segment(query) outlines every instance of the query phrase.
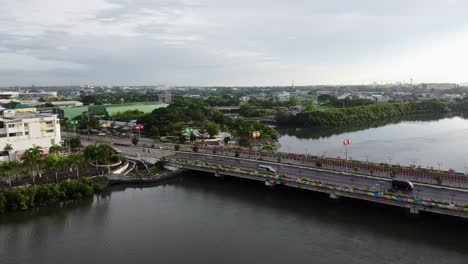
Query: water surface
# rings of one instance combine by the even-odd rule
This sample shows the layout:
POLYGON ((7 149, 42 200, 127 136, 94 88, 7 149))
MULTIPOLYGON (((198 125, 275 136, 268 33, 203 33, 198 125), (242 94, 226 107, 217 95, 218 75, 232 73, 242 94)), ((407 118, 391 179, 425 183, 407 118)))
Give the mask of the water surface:
POLYGON ((0 217, 0 259, 2 264, 25 263, 71 264, 82 263, 242 263, 360 263, 467 263, 468 253, 466 222, 453 218, 428 215, 411 216, 405 210, 378 206, 344 199, 332 200, 322 195, 286 188, 268 189, 261 183, 229 178, 219 179, 209 175, 198 175, 192 174, 174 180, 163 186, 139 189, 128 189, 112 192, 109 197, 60 208, 42 209, 38 212, 17 213, 0 217))
POLYGON ((284 131, 279 140, 282 151, 322 155, 345 158, 345 148, 342 143, 343 139, 350 138, 352 142, 348 147, 348 157, 359 160, 390 163, 395 164, 410 165, 415 164, 424 167, 442 168, 447 170, 451 168, 464 173, 468 165, 468 120, 460 117, 452 117, 438 120, 422 121, 406 121, 373 127, 351 132, 345 132, 339 129, 317 129, 311 130, 299 129, 284 131))

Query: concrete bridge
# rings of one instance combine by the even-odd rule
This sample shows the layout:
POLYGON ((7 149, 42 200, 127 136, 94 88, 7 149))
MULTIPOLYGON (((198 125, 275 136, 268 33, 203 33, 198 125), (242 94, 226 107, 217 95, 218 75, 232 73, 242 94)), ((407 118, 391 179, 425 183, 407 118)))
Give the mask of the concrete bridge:
POLYGON ((238 155, 239 157, 189 151, 179 151, 169 158, 169 164, 175 167, 212 173, 217 177, 228 176, 238 177, 265 182, 266 186, 282 185, 326 193, 332 198, 346 197, 401 207, 409 208, 410 212, 416 214, 420 211, 424 211, 460 217, 468 218, 468 188, 446 186, 435 183, 414 182, 414 191, 394 193, 390 191, 392 178, 385 176, 360 174, 354 172, 338 171, 327 168, 320 168, 308 166, 301 164, 292 164, 270 160, 260 159, 238 155), (259 170, 259 164, 274 168, 275 172, 259 170))

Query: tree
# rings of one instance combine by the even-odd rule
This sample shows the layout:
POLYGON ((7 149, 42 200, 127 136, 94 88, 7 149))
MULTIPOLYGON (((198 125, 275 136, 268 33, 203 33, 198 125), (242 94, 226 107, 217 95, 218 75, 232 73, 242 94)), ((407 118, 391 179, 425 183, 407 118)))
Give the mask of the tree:
POLYGON ((3 175, 8 177, 9 186, 11 189, 11 176, 13 169, 11 162, 12 161, 5 161, 0 164, 0 168, 1 172, 3 175))
POLYGON ((187 140, 187 137, 185 135, 181 134, 179 137, 179 141, 181 144, 185 144, 187 140))
POLYGON ((239 146, 246 147, 250 147, 251 145, 249 139, 246 137, 241 137, 238 142, 239 146))
POLYGON ((3 149, 3 151, 4 151, 8 153, 8 157, 9 161, 11 161, 10 154, 11 151, 12 153, 13 149, 12 145, 7 143, 3 149))
POLYGON ((139 140, 137 137, 133 137, 132 139, 132 143, 135 147, 136 145, 137 147, 139 140))
POLYGON ((225 137, 224 139, 224 143, 227 144, 228 144, 231 139, 230 137, 225 137))
POLYGON ((82 167, 88 162, 83 154, 74 154, 67 157, 70 164, 70 166, 76 170, 76 177, 78 178, 80 177, 79 170, 82 167))
POLYGON ((190 140, 191 142, 195 142, 197 138, 195 134, 193 133, 191 133, 190 136, 190 140))
POLYGON ((49 153, 54 154, 59 154, 63 152, 63 147, 57 144, 52 145, 49 149, 49 153))
POLYGON ((206 130, 210 137, 211 138, 212 138, 217 135, 218 135, 220 131, 220 126, 213 122, 208 122, 206 125, 206 130))
POLYGON ((34 186, 35 182, 36 173, 40 174, 40 167, 42 160, 41 154, 41 150, 39 146, 33 146, 32 148, 28 149, 25 153, 22 158, 23 162, 28 166, 32 174, 32 178, 33 184, 34 186))
POLYGON ((81 142, 81 141, 80 137, 72 137, 74 138, 69 138, 65 139, 65 145, 67 145, 73 150, 75 150, 82 147, 81 142))
POLYGON ((192 149, 194 152, 198 152, 199 148, 199 146, 198 145, 194 145, 192 149))
POLYGON ((65 163, 64 164, 64 160, 60 155, 54 154, 47 156, 46 160, 45 160, 48 167, 53 169, 55 173, 55 183, 59 182, 58 181, 58 171, 62 168, 64 167, 65 163))
POLYGON ((174 146, 175 151, 179 151, 180 149, 180 145, 177 144, 175 145, 174 146))

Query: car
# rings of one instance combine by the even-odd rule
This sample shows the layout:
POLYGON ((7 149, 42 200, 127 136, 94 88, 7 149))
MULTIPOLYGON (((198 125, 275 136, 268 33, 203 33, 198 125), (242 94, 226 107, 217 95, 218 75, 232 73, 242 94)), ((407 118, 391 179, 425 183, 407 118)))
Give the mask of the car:
POLYGON ((414 187, 413 183, 407 180, 397 180, 393 179, 391 183, 393 189, 398 190, 406 190, 410 191, 414 189, 414 187))
POLYGON ((103 132, 99 132, 98 135, 99 136, 106 136, 107 134, 103 132))

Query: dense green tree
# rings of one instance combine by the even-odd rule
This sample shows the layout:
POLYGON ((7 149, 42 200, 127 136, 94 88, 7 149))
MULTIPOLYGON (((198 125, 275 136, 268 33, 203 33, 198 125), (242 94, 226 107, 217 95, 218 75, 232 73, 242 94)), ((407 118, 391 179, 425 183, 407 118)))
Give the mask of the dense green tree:
POLYGON ((207 122, 205 126, 206 128, 206 130, 210 137, 213 137, 219 134, 220 132, 220 126, 213 122, 207 122))
POLYGON ((55 154, 51 154, 46 157, 45 161, 48 167, 49 168, 53 169, 55 174, 55 181, 57 184, 58 180, 58 171, 64 167, 65 165, 65 159, 63 158, 59 155, 55 154))
POLYGON ((11 161, 10 154, 13 150, 12 144, 6 143, 3 149, 3 151, 7 153, 8 154, 8 158, 10 162, 11 161))
POLYGON ((32 174, 33 185, 34 183, 35 185, 35 181, 36 173, 40 175, 40 170, 42 165, 43 159, 42 161, 41 151, 39 146, 33 146, 33 147, 27 150, 24 154, 22 158, 23 163, 28 167, 32 174))

